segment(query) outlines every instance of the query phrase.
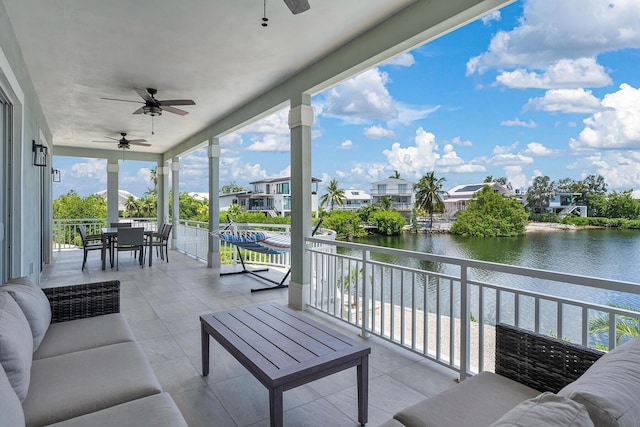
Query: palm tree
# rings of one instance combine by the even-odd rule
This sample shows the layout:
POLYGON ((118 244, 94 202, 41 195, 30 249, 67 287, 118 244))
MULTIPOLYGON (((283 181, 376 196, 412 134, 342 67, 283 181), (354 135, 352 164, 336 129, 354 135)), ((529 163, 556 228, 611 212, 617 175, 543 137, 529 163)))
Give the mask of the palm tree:
POLYGON ((157 188, 158 177, 157 176, 157 167, 156 169, 155 167, 150 170, 150 178, 154 185, 154 189, 157 188))
POLYGON ((343 204, 343 200, 345 197, 344 190, 339 188, 337 180, 332 179, 327 187, 327 192, 322 196, 320 201, 322 206, 328 203, 330 205, 330 209, 332 212, 335 204, 342 206, 343 204))
POLYGON ((429 213, 430 221, 430 228, 433 224, 433 211, 444 211, 444 204, 442 196, 444 194, 443 187, 443 183, 447 180, 444 178, 436 178, 434 170, 424 175, 414 187, 416 194, 416 200, 415 205, 416 209, 425 211, 429 213))
POLYGON ((528 204, 537 208, 538 213, 541 213, 544 207, 548 202, 552 198, 556 195, 554 190, 555 184, 548 176, 536 176, 533 181, 531 187, 527 190, 526 197, 528 204))
POLYGON ((125 208, 127 211, 129 217, 137 217, 139 213, 140 209, 140 205, 138 201, 132 196, 129 196, 125 202, 125 208))
MULTIPOLYGON (((639 335, 640 331, 639 319, 628 315, 616 315, 615 324, 616 344, 620 344, 625 339, 629 339, 637 337, 639 335)), ((589 332, 593 335, 600 335, 604 333, 609 333, 610 322, 607 314, 589 319, 589 332)), ((612 307, 636 312, 636 309, 616 304, 608 304, 612 307)))
POLYGON ((396 179, 400 179, 400 173, 396 170, 394 170, 394 174, 388 177, 391 178, 396 179))

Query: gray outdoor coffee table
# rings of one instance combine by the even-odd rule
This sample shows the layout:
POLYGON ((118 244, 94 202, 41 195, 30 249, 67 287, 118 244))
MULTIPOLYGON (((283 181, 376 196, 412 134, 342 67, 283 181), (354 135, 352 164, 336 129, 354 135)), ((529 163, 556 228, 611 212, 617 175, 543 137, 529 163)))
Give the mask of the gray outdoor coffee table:
POLYGON ((299 313, 277 304, 266 304, 200 316, 201 326, 202 358, 202 370, 205 377, 209 372, 209 337, 212 336, 269 390, 270 410, 270 423, 272 427, 281 427, 283 423, 283 392, 296 387, 351 367, 357 366, 358 420, 362 426, 368 421, 368 357, 370 353, 369 347, 316 322, 299 313))

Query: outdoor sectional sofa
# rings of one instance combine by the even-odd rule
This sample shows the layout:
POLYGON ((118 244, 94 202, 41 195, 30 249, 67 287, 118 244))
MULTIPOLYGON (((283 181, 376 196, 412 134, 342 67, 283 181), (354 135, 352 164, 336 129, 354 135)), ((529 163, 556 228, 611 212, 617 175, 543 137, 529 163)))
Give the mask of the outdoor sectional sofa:
POLYGON ((483 427, 527 426, 600 427, 619 426, 636 427, 640 425, 640 338, 636 338, 606 353, 503 324, 496 326, 496 373, 484 372, 469 378, 441 393, 398 412, 380 427, 408 426, 415 427, 483 427))
POLYGON ((171 396, 163 391, 143 351, 136 341, 126 320, 120 312, 119 281, 112 281, 41 289, 26 278, 19 278, 0 286, 0 427, 53 425, 57 427, 82 426, 170 426, 183 427, 187 425, 171 396))

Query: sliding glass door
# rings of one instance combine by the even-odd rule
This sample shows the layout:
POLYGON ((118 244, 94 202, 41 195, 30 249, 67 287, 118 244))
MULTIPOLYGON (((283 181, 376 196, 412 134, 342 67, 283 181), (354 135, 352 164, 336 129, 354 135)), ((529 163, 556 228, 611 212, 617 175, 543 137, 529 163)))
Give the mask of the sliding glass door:
POLYGON ((10 176, 12 168, 12 137, 13 107, 0 87, 0 190, 0 222, 0 283, 4 283, 9 278, 11 262, 10 239, 11 222, 10 213, 10 203, 12 191, 11 187, 12 183, 10 176))

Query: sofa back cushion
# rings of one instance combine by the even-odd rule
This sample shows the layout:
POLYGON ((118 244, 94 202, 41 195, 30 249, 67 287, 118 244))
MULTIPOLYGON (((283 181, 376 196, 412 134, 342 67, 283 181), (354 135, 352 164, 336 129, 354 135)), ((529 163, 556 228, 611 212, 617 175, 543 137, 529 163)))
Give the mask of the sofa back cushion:
POLYGON ((559 396, 549 392, 545 392, 533 398, 525 400, 510 410, 489 427, 537 426, 554 427, 593 427, 594 425, 585 406, 575 401, 563 396, 559 396))
POLYGON ((51 308, 48 299, 40 287, 34 284, 29 277, 19 277, 21 278, 10 279, 7 284, 0 286, 0 291, 7 291, 19 305, 28 321, 30 326, 33 338, 33 349, 36 350, 42 341, 47 330, 51 322, 51 308))
POLYGON ((0 292, 0 363, 5 371, 9 381, 19 399, 23 401, 27 395, 30 379, 30 373, 32 361, 33 347, 33 340, 29 324, 24 314, 18 305, 8 292, 0 292))
POLYGON ((0 416, 1 418, 0 425, 13 426, 25 426, 25 419, 23 409, 19 399, 12 387, 2 366, 0 364, 0 416))
POLYGON ((640 426, 640 338, 636 338, 616 348, 603 356, 597 361, 579 378, 559 391, 559 395, 566 396, 584 405, 587 409, 594 424, 599 427, 620 426, 640 426))

